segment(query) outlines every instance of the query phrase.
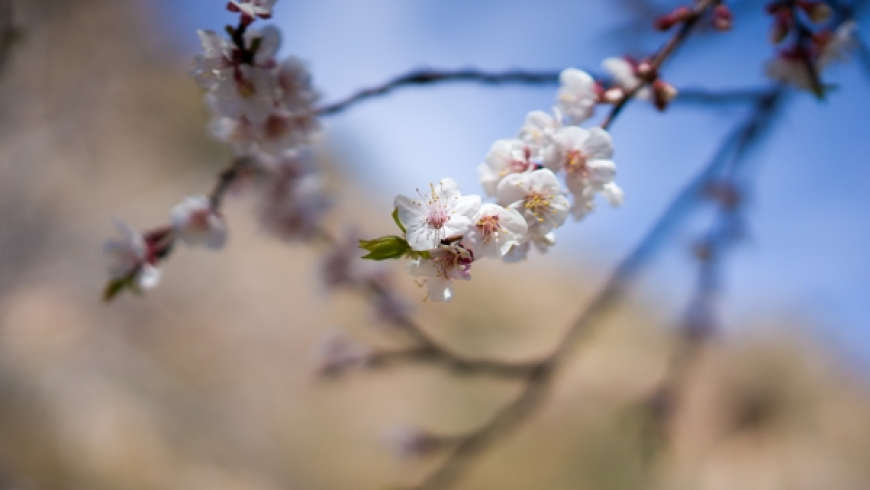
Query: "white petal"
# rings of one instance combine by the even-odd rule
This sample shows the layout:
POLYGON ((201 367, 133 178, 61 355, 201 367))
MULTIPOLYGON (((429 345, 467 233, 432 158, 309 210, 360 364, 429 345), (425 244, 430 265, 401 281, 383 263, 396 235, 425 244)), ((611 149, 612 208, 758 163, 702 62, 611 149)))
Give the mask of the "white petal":
POLYGON ((599 159, 608 160, 612 159, 613 153, 613 146, 611 137, 607 131, 599 127, 593 127, 588 130, 588 138, 584 143, 582 149, 585 155, 590 159, 599 159))
POLYGON ((138 287, 142 289, 152 289, 158 285, 161 275, 160 270, 151 264, 146 263, 142 265, 137 275, 136 280, 138 287))
POLYGON ((481 197, 477 195, 469 195, 460 198, 451 206, 449 210, 459 216, 464 216, 470 219, 476 216, 481 206, 481 197))
POLYGON ((616 172, 616 166, 611 160, 592 160, 587 163, 587 167, 590 172, 590 180, 595 184, 602 185, 611 182, 615 178, 616 172))
POLYGON ((394 208, 398 210, 398 217, 400 222, 407 228, 411 226, 418 226, 421 224, 426 222, 426 212, 423 208, 421 203, 415 201, 408 197, 400 195, 394 199, 394 208))
POLYGON ((451 280, 435 277, 430 277, 426 279, 426 283, 429 294, 428 298, 435 302, 450 302, 453 296, 452 285, 451 280))
POLYGON ((614 183, 610 183, 605 185, 602 192, 604 196, 612 206, 617 207, 622 205, 624 198, 624 194, 621 188, 614 183))

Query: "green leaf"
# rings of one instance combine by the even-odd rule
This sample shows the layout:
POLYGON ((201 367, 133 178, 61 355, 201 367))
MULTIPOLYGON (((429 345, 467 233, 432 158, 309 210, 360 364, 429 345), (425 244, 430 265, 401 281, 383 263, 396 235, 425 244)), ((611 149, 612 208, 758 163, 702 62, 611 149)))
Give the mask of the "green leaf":
POLYGON ((385 236, 371 240, 359 240, 359 248, 370 252, 361 258, 376 261, 402 258, 411 251, 410 247, 404 238, 396 236, 385 236))
POLYGON ((116 296, 126 288, 130 286, 132 280, 128 277, 122 277, 124 278, 115 279, 111 280, 106 286, 103 291, 103 299, 105 302, 109 302, 113 300, 116 296))
POLYGON ((403 225, 399 219, 398 214, 398 208, 395 208, 392 214, 393 219, 396 224, 401 230, 404 233, 402 234, 406 233, 406 229, 403 225))
POLYGON ((256 54, 259 50, 262 43, 262 37, 258 37, 253 39, 251 43, 250 52, 256 54))

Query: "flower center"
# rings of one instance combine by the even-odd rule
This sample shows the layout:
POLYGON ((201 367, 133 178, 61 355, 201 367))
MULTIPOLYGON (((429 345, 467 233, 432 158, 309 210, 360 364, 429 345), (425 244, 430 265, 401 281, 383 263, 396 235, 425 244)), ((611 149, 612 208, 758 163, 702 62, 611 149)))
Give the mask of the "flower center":
POLYGON ((565 163, 566 172, 577 174, 582 177, 586 177, 588 173, 587 164, 588 158, 581 150, 572 150, 567 152, 565 163))
POLYGON ((539 193, 532 193, 525 199, 524 206, 539 222, 543 222, 547 212, 556 212, 551 207, 550 197, 539 193))
POLYGON ((502 227, 499 223, 499 218, 496 214, 491 216, 485 216, 479 220, 476 226, 483 237, 485 243, 489 241, 496 232, 500 231, 502 227))

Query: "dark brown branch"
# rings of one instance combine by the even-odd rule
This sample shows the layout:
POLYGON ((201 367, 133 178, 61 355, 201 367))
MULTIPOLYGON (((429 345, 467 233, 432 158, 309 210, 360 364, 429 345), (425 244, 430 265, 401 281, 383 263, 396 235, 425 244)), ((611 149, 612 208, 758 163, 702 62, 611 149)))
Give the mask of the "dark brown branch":
POLYGON ((343 111, 356 103, 387 94, 397 89, 410 86, 420 86, 454 82, 473 82, 488 85, 522 84, 529 85, 553 85, 558 83, 559 71, 536 72, 520 70, 515 70, 503 72, 486 72, 474 69, 465 69, 452 71, 425 69, 407 73, 380 85, 362 90, 340 101, 316 109, 315 113, 322 116, 335 114, 343 111))

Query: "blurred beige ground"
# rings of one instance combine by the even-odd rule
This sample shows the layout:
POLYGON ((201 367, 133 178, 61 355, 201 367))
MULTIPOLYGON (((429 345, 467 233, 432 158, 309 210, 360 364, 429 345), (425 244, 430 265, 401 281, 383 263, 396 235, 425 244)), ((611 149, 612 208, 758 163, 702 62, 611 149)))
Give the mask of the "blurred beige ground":
MULTIPOLYGON (((145 1, 77 0, 13 1, 21 34, 0 77, 0 489, 372 489, 416 482, 436 460, 404 461, 394 458, 384 443, 385 434, 403 424, 456 434, 476 427, 517 390, 511 383, 479 377, 459 378, 436 368, 414 367, 353 374, 341 380, 318 379, 310 359, 318 339, 334 324, 347 328, 358 338, 385 345, 392 336, 378 326, 367 306, 351 293, 326 294, 317 278, 318 252, 302 245, 287 246, 261 234, 245 202, 230 202, 231 244, 220 254, 181 249, 166 263, 162 286, 142 298, 127 295, 109 306, 99 300, 107 266, 99 251, 116 215, 141 228, 165 223, 167 211, 184 196, 206 190, 229 155, 206 137, 197 86, 185 76, 187 62, 175 59, 170 40, 160 39, 162 20, 145 1)), ((870 488, 870 397, 866 386, 805 343, 777 335, 723 342, 707 352, 690 378, 690 388, 676 424, 674 446, 651 467, 643 465, 634 410, 664 372, 671 341, 653 320, 651 305, 636 305, 613 316, 591 343, 580 347, 545 408, 481 461, 458 487, 469 489, 863 489, 870 488)), ((469 353, 516 358, 544 354, 592 291, 585 274, 553 267, 475 267, 475 282, 462 285, 456 302, 447 307, 421 303, 409 277, 399 276, 423 324, 436 336, 469 353), (527 290, 507 287, 522 278, 527 290)), ((356 208, 344 210, 348 216, 364 216, 356 208)))

